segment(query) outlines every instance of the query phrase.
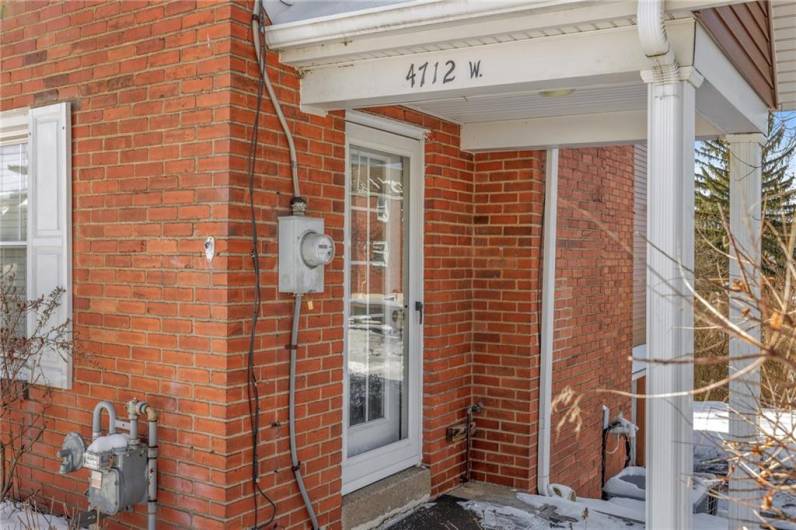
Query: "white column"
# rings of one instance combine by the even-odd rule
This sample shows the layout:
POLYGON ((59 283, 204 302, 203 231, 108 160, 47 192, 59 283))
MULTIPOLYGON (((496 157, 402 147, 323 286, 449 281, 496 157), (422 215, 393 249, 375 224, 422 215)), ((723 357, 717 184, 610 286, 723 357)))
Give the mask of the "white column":
MULTIPOLYGON (((726 137, 730 151, 729 168, 730 192, 730 230, 736 245, 730 247, 729 278, 730 284, 745 277, 750 282, 753 292, 759 292, 759 270, 761 259, 761 214, 762 146, 766 138, 760 133, 731 135, 726 137)), ((730 381, 729 389, 730 423, 730 439, 743 443, 753 440, 756 435, 758 404, 760 392, 760 374, 758 369, 730 381)), ((736 530, 756 525, 749 523, 758 519, 754 512, 760 506, 760 491, 753 480, 748 467, 740 466, 733 474, 730 481, 729 530, 736 530)), ((743 340, 731 338, 729 343, 730 375, 734 374, 751 364, 752 359, 733 359, 756 354, 757 348, 743 340)), ((744 308, 743 300, 730 296, 730 318, 755 336, 759 337, 759 327, 746 322, 740 311, 744 308)))
POLYGON ((687 395, 645 400, 647 424, 646 441, 647 482, 646 517, 648 530, 691 530, 690 478, 692 474, 692 454, 691 397, 687 392, 693 388, 693 371, 691 363, 665 364, 667 360, 690 358, 693 354, 693 298, 690 294, 694 256, 694 181, 695 91, 702 80, 698 73, 688 67, 663 75, 659 70, 642 72, 642 76, 648 84, 648 145, 647 298, 647 355, 651 362, 647 364, 647 393, 651 395, 685 393, 687 395))

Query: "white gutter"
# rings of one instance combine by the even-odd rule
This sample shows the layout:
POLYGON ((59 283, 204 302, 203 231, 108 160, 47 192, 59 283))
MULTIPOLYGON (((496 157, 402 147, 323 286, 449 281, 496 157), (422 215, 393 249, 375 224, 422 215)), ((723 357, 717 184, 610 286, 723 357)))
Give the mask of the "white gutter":
POLYGON ((407 2, 348 12, 269 26, 265 33, 269 49, 280 50, 287 47, 308 45, 332 40, 347 39, 374 33, 379 33, 446 23, 481 17, 579 4, 589 4, 591 0, 504 0, 482 1, 452 0, 416 0, 407 2))
MULTIPOLYGON (((402 34, 407 35, 418 31, 475 21, 486 23, 495 18, 513 20, 524 15, 543 15, 558 11, 563 12, 584 8, 595 8, 594 20, 601 20, 619 17, 631 17, 637 14, 634 0, 603 2, 592 0, 497 0, 489 1, 467 0, 414 0, 405 2, 271 25, 266 28, 266 40, 269 48, 276 51, 335 42, 349 42, 355 39, 370 35, 402 34)), ((744 0, 668 0, 665 5, 670 13, 683 13, 723 5, 742 2, 744 0)), ((460 34, 473 38, 480 36, 469 33, 460 34)), ((589 22, 578 19, 571 23, 589 22)), ((520 30, 511 25, 510 31, 520 30)))
POLYGON ((550 460, 552 413, 551 407, 552 397, 552 376, 553 360, 556 264, 556 247, 558 187, 558 170, 559 152, 558 148, 547 149, 546 156, 543 243, 542 297, 540 343, 539 426, 537 444, 538 449, 537 464, 537 489, 539 495, 547 495, 550 482, 550 460))

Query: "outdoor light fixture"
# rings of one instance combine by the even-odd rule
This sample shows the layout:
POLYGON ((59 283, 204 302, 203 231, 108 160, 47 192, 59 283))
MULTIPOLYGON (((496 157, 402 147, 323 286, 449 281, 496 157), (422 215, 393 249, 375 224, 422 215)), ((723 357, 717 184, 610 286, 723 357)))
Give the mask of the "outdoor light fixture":
POLYGON ((543 97, 563 97, 568 96, 574 93, 576 89, 568 88, 561 89, 556 89, 540 91, 539 95, 543 97))

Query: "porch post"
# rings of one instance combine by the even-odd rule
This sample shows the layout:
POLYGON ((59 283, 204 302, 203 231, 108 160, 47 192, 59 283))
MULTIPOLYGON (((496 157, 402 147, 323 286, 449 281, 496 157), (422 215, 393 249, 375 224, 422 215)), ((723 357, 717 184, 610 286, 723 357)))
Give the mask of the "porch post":
MULTIPOLYGON (((761 212, 762 148, 765 138, 761 133, 730 135, 726 137, 730 154, 729 163, 730 198, 730 230, 737 248, 730 247, 729 274, 730 284, 745 277, 753 290, 759 292, 759 269, 761 262, 761 212)), ((760 370, 755 370, 729 382, 730 440, 742 443, 749 442, 756 436, 760 381, 760 370)), ((749 527, 751 522, 759 520, 755 513, 760 507, 760 491, 746 466, 738 466, 730 481, 729 530, 735 530, 749 527)), ((743 340, 731 338, 729 342, 730 376, 748 366, 754 360, 735 358, 752 356, 757 352, 756 348, 743 340)), ((758 338, 760 332, 759 327, 747 324, 741 312, 744 306, 743 301, 730 296, 729 317, 758 338)))
POLYGON ((648 84, 648 130, 647 319, 647 389, 648 395, 686 393, 686 394, 645 400, 647 422, 646 441, 647 461, 646 504, 646 521, 648 530, 692 530, 689 477, 692 473, 692 451, 691 396, 687 392, 693 389, 693 370, 690 363, 670 364, 665 362, 690 357, 693 353, 693 298, 690 293, 694 256, 694 179, 695 91, 702 79, 694 69, 682 68, 667 72, 658 69, 642 72, 642 77, 648 84))

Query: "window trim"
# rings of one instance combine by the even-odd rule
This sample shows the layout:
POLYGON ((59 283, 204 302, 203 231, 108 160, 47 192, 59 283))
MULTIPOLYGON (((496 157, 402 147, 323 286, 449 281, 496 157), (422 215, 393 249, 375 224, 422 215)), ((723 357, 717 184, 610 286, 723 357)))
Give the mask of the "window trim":
POLYGON ((638 345, 632 348, 632 380, 636 380, 646 375, 646 368, 647 364, 644 360, 647 355, 647 345, 645 342, 644 344, 638 345))
POLYGON ((0 145, 18 143, 22 143, 28 140, 29 126, 28 120, 29 108, 23 108, 21 109, 13 109, 0 112, 0 145))

